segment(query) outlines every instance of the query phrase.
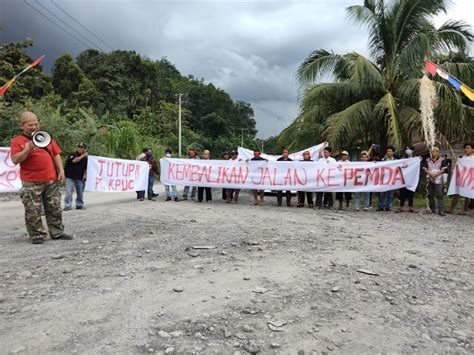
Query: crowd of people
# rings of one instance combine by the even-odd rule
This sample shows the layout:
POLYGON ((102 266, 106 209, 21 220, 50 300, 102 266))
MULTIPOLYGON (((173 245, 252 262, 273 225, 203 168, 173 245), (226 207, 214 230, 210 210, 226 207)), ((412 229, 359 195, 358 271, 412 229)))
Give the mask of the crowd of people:
MULTIPOLYGON (((47 147, 39 148, 32 141, 33 133, 40 129, 39 120, 33 112, 24 111, 20 118, 20 128, 24 133, 13 138, 11 142, 11 159, 14 164, 20 164, 20 177, 23 184, 19 195, 24 206, 26 228, 32 244, 42 244, 49 233, 52 240, 71 240, 73 236, 65 232, 61 212, 71 210, 73 206, 73 194, 76 193, 75 208, 79 210, 85 209, 83 194, 87 173, 87 145, 79 142, 75 151, 69 154, 64 168, 61 156, 61 149, 53 138, 47 147), (64 209, 61 208, 61 194, 60 185, 66 183, 64 209), (43 226, 41 217, 44 211, 48 229, 43 226)), ((446 210, 444 205, 445 193, 444 185, 448 183, 449 168, 447 159, 441 156, 439 148, 434 147, 421 165, 423 174, 426 178, 426 190, 431 212, 443 216, 447 213, 453 213, 460 199, 457 194, 452 197, 450 207, 446 210)), ((395 190, 375 194, 369 192, 355 193, 355 211, 367 211, 372 207, 374 195, 378 195, 377 211, 391 211, 395 190)), ((316 192, 298 191, 296 208, 306 207, 317 209, 325 208, 334 209, 333 192, 316 192)), ((150 201, 155 201, 158 194, 153 191, 156 176, 159 172, 159 167, 151 149, 145 148, 136 159, 149 163, 149 173, 147 191, 137 191, 137 199, 143 202, 146 196, 150 201)), ((185 186, 182 195, 182 201, 190 199, 198 203, 213 201, 212 189, 208 187, 185 186)), ((382 156, 373 153, 374 145, 367 151, 360 152, 360 161, 383 160, 396 160, 394 147, 389 146, 382 156)), ((406 202, 409 212, 416 212, 414 206, 414 192, 402 187, 398 192, 400 203, 395 212, 404 212, 406 202)), ((302 161, 310 163, 314 161, 325 162, 336 162, 330 147, 324 147, 321 156, 311 157, 309 150, 304 152, 302 161)), ((352 192, 337 192, 334 199, 338 202, 337 209, 349 209, 352 199, 352 192)), ((241 193, 240 189, 223 188, 222 199, 227 203, 238 203, 241 193)), ((287 208, 292 206, 293 191, 275 191, 278 206, 282 206, 284 195, 287 208)), ((165 185, 166 201, 180 201, 177 186, 165 185)), ((187 159, 211 159, 210 150, 204 150, 200 158, 195 149, 190 148, 187 159)), ((264 203, 265 190, 252 190, 254 205, 259 206, 264 203)), ((464 158, 474 159, 473 143, 465 143, 464 148, 464 158)), ((350 161, 349 153, 344 150, 338 154, 339 163, 344 164, 350 161)), ((221 159, 226 160, 240 160, 236 151, 230 153, 224 152, 221 159)), ((459 214, 467 214, 472 206, 471 199, 465 198, 463 207, 459 214)), ((281 156, 276 161, 291 161, 288 149, 283 149, 281 156)), ((267 160, 261 156, 261 150, 255 149, 251 161, 267 160)), ((404 157, 413 157, 413 149, 406 148, 404 157)), ((172 149, 166 149, 165 157, 172 157, 172 149)))
MULTIPOLYGON (((377 197, 376 211, 391 212, 395 193, 399 198, 399 204, 395 209, 396 213, 407 211, 413 213, 417 212, 414 206, 414 200, 415 192, 405 188, 378 193, 362 192, 351 193, 347 192, 336 192, 335 196, 330 192, 318 192, 296 191, 297 200, 296 207, 301 208, 306 206, 310 208, 319 209, 323 208, 334 209, 334 196, 337 203, 336 210, 349 209, 354 194, 354 211, 369 211, 372 207, 374 197, 377 197)), ((428 157, 422 160, 421 167, 425 182, 426 196, 431 213, 436 213, 443 217, 447 213, 454 213, 460 197, 455 194, 451 200, 450 208, 446 209, 444 202, 451 173, 449 163, 445 156, 441 156, 439 147, 433 147, 428 157)), ((350 162, 350 154, 345 150, 339 152, 337 161, 333 156, 331 147, 324 147, 321 156, 311 157, 309 150, 304 152, 302 161, 307 162, 319 161, 328 163, 337 162, 344 164, 350 162)), ((205 191, 206 202, 212 202, 212 189, 208 187, 185 186, 183 192, 182 199, 187 201, 191 190, 190 198, 198 203, 203 203, 205 191)), ((388 146, 382 156, 373 152, 373 145, 370 150, 361 152, 359 161, 387 161, 397 159, 394 146, 388 146)), ((222 188, 222 199, 227 203, 239 203, 240 189, 230 189, 222 188)), ((283 196, 285 196, 286 207, 292 207, 293 191, 271 191, 276 197, 278 206, 283 206, 283 196)), ((166 201, 174 199, 177 203, 179 199, 176 186, 165 185, 166 201)), ((253 205, 262 205, 265 197, 265 190, 252 190, 253 205)), ((474 152, 472 143, 465 143, 464 148, 464 157, 474 160, 474 152)), ((222 153, 222 160, 240 160, 236 151, 222 153)), ((465 198, 463 209, 458 213, 464 215, 468 213, 472 203, 471 199, 465 198)), ((276 161, 291 161, 288 149, 283 149, 281 156, 276 161)), ((262 157, 260 149, 255 149, 251 161, 267 160, 262 157)), ((188 152, 188 159, 200 159, 195 149, 191 148, 188 152)), ((407 158, 413 157, 414 151, 407 146, 402 157, 407 158)), ((203 150, 202 159, 210 159, 210 150, 203 150)), ((171 150, 167 149, 166 157, 172 157, 171 150)), ((152 164, 150 164, 150 176, 152 176, 152 164)))

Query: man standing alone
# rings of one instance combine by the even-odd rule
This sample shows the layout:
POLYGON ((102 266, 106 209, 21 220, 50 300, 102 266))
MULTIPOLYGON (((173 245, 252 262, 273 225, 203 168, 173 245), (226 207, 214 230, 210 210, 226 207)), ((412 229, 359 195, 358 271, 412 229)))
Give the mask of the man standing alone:
POLYGON ((87 166, 87 158, 88 154, 84 143, 79 143, 75 152, 71 153, 66 161, 65 170, 66 182, 65 201, 64 199, 65 204, 64 211, 72 210, 72 196, 75 189, 76 191, 76 201, 75 203, 76 209, 84 209, 83 193, 85 185, 87 166))
POLYGON ((62 220, 60 184, 65 182, 65 176, 62 161, 60 156, 61 150, 54 140, 45 148, 36 147, 32 141, 32 134, 41 128, 38 119, 34 113, 26 111, 21 114, 20 119, 22 134, 13 138, 11 142, 11 150, 12 162, 20 165, 20 176, 22 183, 20 194, 25 211, 25 220, 27 232, 33 244, 42 244, 47 236, 47 232, 43 225, 41 218, 41 204, 44 202, 45 214, 50 237, 55 240, 66 240, 73 239, 73 235, 65 234, 62 220))

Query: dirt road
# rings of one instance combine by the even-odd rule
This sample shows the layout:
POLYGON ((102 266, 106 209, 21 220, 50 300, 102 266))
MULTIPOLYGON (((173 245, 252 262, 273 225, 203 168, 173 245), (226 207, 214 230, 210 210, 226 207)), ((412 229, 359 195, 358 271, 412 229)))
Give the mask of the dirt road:
POLYGON ((225 205, 214 191, 215 203, 165 202, 161 193, 158 202, 136 200, 134 194, 86 194, 87 210, 64 212, 66 229, 77 236, 73 241, 48 241, 42 245, 29 244, 25 235, 22 204, 17 200, 0 202, 1 225, 0 230, 0 353, 45 354, 147 353, 258 354, 304 354, 419 353, 474 353, 474 217, 453 216, 443 217, 419 214, 397 214, 386 212, 341 212, 275 207, 275 198, 267 198, 265 207, 253 207, 246 193, 239 205, 225 205))

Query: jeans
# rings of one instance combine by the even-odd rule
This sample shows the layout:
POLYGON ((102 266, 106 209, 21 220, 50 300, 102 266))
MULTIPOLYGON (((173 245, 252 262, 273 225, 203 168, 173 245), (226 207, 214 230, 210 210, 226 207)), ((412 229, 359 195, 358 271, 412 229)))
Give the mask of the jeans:
POLYGON ((173 198, 173 199, 178 197, 177 189, 175 185, 165 185, 165 192, 167 197, 169 198, 173 198))
POLYGON ((429 206, 433 214, 436 210, 435 197, 438 201, 438 210, 443 212, 444 208, 444 196, 442 190, 442 184, 440 184, 428 183, 428 192, 429 206))
POLYGON ((75 204, 77 209, 84 206, 83 196, 83 192, 85 187, 85 182, 82 180, 66 178, 66 182, 65 193, 65 198, 64 202, 65 204, 65 208, 71 208, 72 204, 72 200, 74 189, 76 192, 76 199, 75 204))
POLYGON ((360 200, 362 193, 364 196, 364 208, 367 209, 370 207, 370 192, 363 192, 365 193, 360 192, 356 192, 355 195, 355 207, 356 209, 360 209, 360 200))
POLYGON ((392 191, 383 192, 379 193, 379 197, 378 206, 379 209, 390 209, 391 207, 392 202, 394 193, 394 190, 390 190, 392 191))
MULTIPOLYGON (((183 192, 183 198, 186 199, 187 199, 189 192, 190 186, 185 186, 183 192)), ((196 192, 197 190, 196 186, 192 186, 191 193, 191 199, 192 199, 196 196, 196 192)))
MULTIPOLYGON (((149 176, 148 180, 148 184, 147 189, 148 199, 152 199, 153 197, 153 196, 154 176, 149 176)), ((137 197, 138 199, 146 197, 145 196, 145 191, 143 190, 141 191, 137 191, 137 197)))

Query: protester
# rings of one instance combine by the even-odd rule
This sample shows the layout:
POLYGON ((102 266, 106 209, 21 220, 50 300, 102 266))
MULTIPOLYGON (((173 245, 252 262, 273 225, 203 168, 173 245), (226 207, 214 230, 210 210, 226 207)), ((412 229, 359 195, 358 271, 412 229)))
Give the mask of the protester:
POLYGON ((438 201, 438 214, 441 216, 445 216, 444 211, 444 196, 442 190, 442 175, 446 171, 447 167, 446 161, 440 157, 440 152, 438 147, 433 147, 431 151, 431 157, 427 158, 424 162, 423 166, 423 170, 426 174, 427 182, 427 189, 430 209, 432 214, 436 213, 435 197, 438 201))
MULTIPOLYGON (((195 201, 201 203, 203 202, 204 195, 204 191, 205 191, 206 197, 206 202, 212 202, 212 191, 210 187, 198 187, 198 201, 195 201)), ((209 160, 210 158, 210 151, 208 150, 204 150, 203 152, 202 159, 205 160, 209 160)))
MULTIPOLYGON (((166 196, 166 201, 171 201, 173 198, 175 202, 178 202, 178 195, 176 185, 169 185, 165 184, 165 191, 167 198, 166 196)), ((165 150, 165 157, 170 158, 172 157, 172 150, 168 148, 168 149, 165 150)))
MULTIPOLYGON (((309 209, 310 208, 314 208, 313 196, 313 192, 306 191, 298 191, 298 203, 297 207, 299 208, 304 207, 305 199, 305 195, 307 201, 309 209)), ((309 151, 304 151, 303 154, 303 160, 301 161, 308 162, 312 162, 311 156, 309 151)))
POLYGON ((34 113, 25 110, 20 117, 20 128, 24 133, 13 138, 11 142, 11 159, 14 164, 20 164, 20 176, 22 183, 20 194, 25 211, 25 224, 30 239, 33 244, 42 244, 47 236, 47 232, 43 225, 41 218, 41 204, 44 204, 46 220, 50 237, 55 240, 68 240, 73 239, 72 235, 65 233, 62 220, 60 184, 65 182, 65 175, 60 154, 61 150, 53 138, 46 148, 37 148, 32 141, 32 134, 40 128, 39 120, 34 113))
MULTIPOLYGON (((355 195, 355 209, 358 213, 360 210, 360 199, 363 194, 364 197, 364 210, 366 213, 369 209, 371 200, 370 196, 370 192, 356 192, 355 195)), ((361 161, 364 162, 368 162, 370 158, 369 155, 370 154, 366 151, 362 151, 361 154, 361 161)))
MULTIPOLYGON (((289 150, 285 148, 285 149, 282 150, 282 156, 277 159, 277 161, 293 161, 289 156, 289 150)), ((292 194, 290 190, 286 191, 285 190, 286 203, 287 207, 291 207, 291 202, 292 194)), ((277 200, 278 206, 282 206, 283 195, 283 191, 277 191, 277 200)))
MULTIPOLYGON (((188 151, 188 159, 199 159, 199 158, 195 149, 193 148, 189 148, 188 151)), ((188 197, 190 186, 185 186, 183 192, 183 200, 188 200, 188 197)), ((196 186, 192 186, 191 191, 191 196, 190 194, 191 200, 193 200, 195 199, 197 189, 196 186)))
MULTIPOLYGON (((254 201, 254 205, 263 205, 264 199, 264 190, 253 190, 254 201)), ((259 149, 255 149, 254 152, 254 157, 253 157, 249 160, 254 161, 266 161, 266 159, 262 157, 261 156, 261 152, 259 149)))
MULTIPOLYGON (((323 207, 324 206, 330 209, 334 208, 333 207, 333 194, 330 192, 317 192, 316 197, 316 208, 319 209, 323 207)), ((319 162, 330 163, 335 163, 336 161, 331 155, 332 151, 331 147, 328 146, 323 149, 323 157, 322 157, 318 160, 319 162)))
MULTIPOLYGON (((240 191, 242 190, 238 189, 227 189, 226 192, 226 203, 230 203, 233 201, 234 203, 238 203, 240 191)), ((237 161, 238 155, 239 154, 235 151, 232 151, 231 154, 231 159, 229 160, 236 161, 237 161)))
MULTIPOLYGON (((394 193, 394 189, 389 191, 379 193, 379 198, 377 211, 387 211, 387 212, 391 211, 391 206, 393 198, 394 193)), ((386 150, 386 153, 382 161, 388 161, 395 160, 395 148, 392 146, 388 146, 386 150)))
MULTIPOLYGON (((223 200, 227 202, 227 190, 228 189, 224 188, 222 190, 222 200, 223 200)), ((223 152, 222 157, 223 160, 229 160, 230 158, 229 153, 227 152, 223 152)))
MULTIPOLYGON (((143 148, 142 153, 139 154, 136 158, 136 160, 141 160, 146 157, 146 153, 149 151, 152 151, 151 148, 143 148)), ((137 196, 137 199, 140 199, 140 192, 138 191, 136 192, 137 196)), ((159 196, 159 194, 153 192, 152 196, 155 197, 159 196)))
POLYGON ((76 196, 75 207, 80 210, 85 209, 84 205, 83 194, 87 173, 87 158, 88 154, 86 145, 80 142, 77 146, 76 151, 71 153, 66 160, 65 169, 66 184, 64 204, 65 203, 64 211, 71 210, 72 206, 73 192, 76 191, 76 196))
MULTIPOLYGON (((350 202, 352 198, 352 194, 349 192, 336 192, 336 200, 338 201, 339 207, 338 205, 338 210, 342 210, 343 208, 343 203, 345 200, 345 208, 348 209, 350 202)), ((345 150, 341 152, 341 160, 339 160, 339 163, 345 164, 350 162, 349 157, 349 153, 345 150)))
MULTIPOLYGON (((465 143, 463 149, 464 147, 464 156, 461 158, 470 159, 474 159, 474 147, 473 143, 465 143)), ((472 200, 466 197, 465 197, 463 209, 462 211, 457 214, 461 215, 467 215, 469 212, 471 201, 472 200)), ((459 201, 459 195, 454 195, 452 198, 450 208, 445 212, 448 213, 453 213, 459 201)))
MULTIPOLYGON (((152 150, 148 148, 148 151, 144 154, 146 155, 139 160, 144 161, 149 164, 149 174, 148 181, 147 196, 148 200, 153 201, 157 201, 154 197, 153 189, 155 178, 155 174, 159 174, 159 171, 156 160, 154 159, 152 150)), ((139 200, 143 202, 145 195, 145 191, 139 191, 139 200)))
MULTIPOLYGON (((399 208, 395 211, 396 213, 405 212, 404 208, 405 204, 405 202, 408 202, 408 211, 412 213, 416 212, 413 205, 414 201, 414 191, 412 191, 404 187, 399 190, 400 198, 400 204, 399 208)), ((414 153, 412 149, 410 147, 406 147, 405 152, 405 158, 412 158, 414 153)))

